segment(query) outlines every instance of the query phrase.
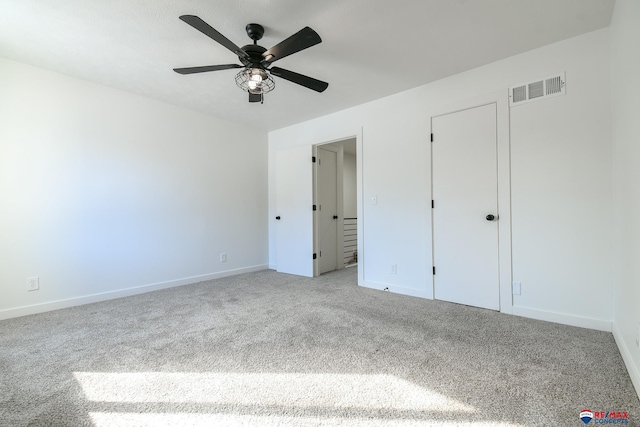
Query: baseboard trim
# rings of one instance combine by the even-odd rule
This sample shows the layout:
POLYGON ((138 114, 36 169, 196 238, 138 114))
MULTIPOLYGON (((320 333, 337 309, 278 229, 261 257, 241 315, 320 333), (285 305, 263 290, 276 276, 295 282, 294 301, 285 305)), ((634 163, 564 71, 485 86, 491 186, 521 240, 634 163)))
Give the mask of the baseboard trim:
POLYGON ((390 292, 404 295, 423 298, 428 299, 433 299, 431 295, 430 296, 426 290, 421 290, 399 286, 369 281, 363 281, 359 283, 359 286, 372 289, 381 290, 386 290, 390 292))
POLYGON ((634 364, 630 349, 629 348, 623 338, 622 335, 615 322, 612 322, 612 332, 616 343, 620 352, 637 394, 640 399, 640 372, 637 366, 634 364))
POLYGON ((38 304, 8 309, 0 310, 0 320, 4 320, 12 318, 35 314, 109 300, 165 289, 192 284, 204 281, 264 270, 268 268, 267 264, 262 264, 253 266, 202 275, 195 276, 174 280, 145 285, 118 290, 88 295, 38 304))
POLYGON ((528 308, 523 307, 513 306, 512 314, 518 316, 547 321, 568 325, 609 332, 612 332, 612 322, 608 321, 554 312, 528 308))

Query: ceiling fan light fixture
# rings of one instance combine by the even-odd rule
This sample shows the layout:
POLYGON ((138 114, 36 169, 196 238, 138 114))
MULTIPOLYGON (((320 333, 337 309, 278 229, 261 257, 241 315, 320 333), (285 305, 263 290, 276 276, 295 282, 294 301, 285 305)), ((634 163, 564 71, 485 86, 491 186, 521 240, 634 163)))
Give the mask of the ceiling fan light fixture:
POLYGON ((261 84, 262 80, 263 80, 261 76, 262 75, 256 74, 254 75, 252 75, 250 80, 249 81, 250 85, 252 83, 255 85, 261 84))
POLYGON ((246 67, 237 74, 235 78, 236 83, 243 91, 255 94, 264 94, 269 92, 275 88, 275 82, 266 69, 246 67))

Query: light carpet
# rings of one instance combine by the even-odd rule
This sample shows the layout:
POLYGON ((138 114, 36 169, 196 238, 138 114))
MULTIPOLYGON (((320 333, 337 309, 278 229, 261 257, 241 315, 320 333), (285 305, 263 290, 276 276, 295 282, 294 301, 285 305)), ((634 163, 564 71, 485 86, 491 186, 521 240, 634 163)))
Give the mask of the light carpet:
POLYGON ((496 312, 357 287, 356 269, 344 269, 312 279, 266 271, 251 273, 94 304, 2 321, 0 327, 0 426, 210 426, 214 425, 379 426, 572 426, 584 425, 579 418, 580 410, 629 412, 629 426, 640 423, 640 404, 611 333, 607 333, 501 314, 496 312))

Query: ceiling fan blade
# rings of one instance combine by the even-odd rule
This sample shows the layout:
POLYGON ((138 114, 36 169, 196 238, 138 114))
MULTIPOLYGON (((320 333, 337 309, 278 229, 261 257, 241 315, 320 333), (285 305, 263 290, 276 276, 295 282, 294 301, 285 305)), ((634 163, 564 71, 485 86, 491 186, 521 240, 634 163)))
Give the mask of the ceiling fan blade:
POLYGON ((224 70, 238 68, 243 68, 243 66, 236 64, 225 64, 223 65, 218 65, 204 66, 181 68, 174 68, 173 70, 177 73, 185 75, 190 74, 206 72, 224 70))
POLYGON ((261 102, 262 100, 262 95, 260 94, 254 94, 249 92, 249 101, 250 103, 261 102))
POLYGON ((231 51, 238 56, 244 58, 248 59, 249 55, 236 45, 200 18, 193 15, 183 15, 178 18, 180 19, 199 31, 217 42, 231 51))
POLYGON ((318 92, 322 92, 327 89, 329 84, 325 82, 316 79, 297 73, 284 69, 277 67, 272 67, 269 71, 273 75, 303 86, 318 92))
POLYGON ((263 53, 263 63, 270 64, 287 56, 305 49, 320 43, 322 41, 320 37, 314 30, 309 27, 306 27, 263 53))

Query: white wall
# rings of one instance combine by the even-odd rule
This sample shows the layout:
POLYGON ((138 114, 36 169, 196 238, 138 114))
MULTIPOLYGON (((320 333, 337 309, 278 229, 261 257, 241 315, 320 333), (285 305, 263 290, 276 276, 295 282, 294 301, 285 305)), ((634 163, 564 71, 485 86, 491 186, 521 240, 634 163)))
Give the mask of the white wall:
MULTIPOLYGON (((611 146, 609 47, 609 29, 603 29, 532 51, 373 102, 269 133, 270 169, 276 152, 285 147, 314 144, 329 128, 333 135, 352 135, 351 130, 361 126, 363 137, 362 167, 364 206, 364 277, 366 282, 398 292, 432 297, 430 205, 430 152, 428 138, 430 112, 443 110, 448 105, 507 88, 512 85, 566 71, 567 95, 516 107, 511 110, 513 265, 513 280, 522 282, 522 295, 515 299, 513 311, 517 314, 608 330, 612 321, 611 146), (372 195, 377 195, 377 206, 367 203, 372 195), (397 264, 397 275, 390 274, 390 264, 397 264)), ((270 265, 277 266, 275 223, 270 219, 269 239, 270 265)), ((269 210, 275 212, 275 188, 272 168, 269 183, 269 210)))
POLYGON ((614 191, 613 195, 614 253, 614 280, 615 284, 614 305, 614 334, 638 394, 640 395, 640 351, 635 340, 640 332, 640 167, 640 66, 640 56, 637 49, 640 44, 640 3, 636 0, 617 0, 611 25, 612 67, 612 100, 613 122, 613 175, 614 191))
POLYGON ((355 155, 344 153, 343 158, 343 180, 344 218, 357 218, 357 192, 356 157, 355 155))
POLYGON ((7 317, 196 281, 221 275, 267 267, 267 186, 263 182, 267 172, 264 160, 267 153, 267 133, 144 98, 0 58, 0 281, 0 318, 7 317), (39 276, 41 290, 27 293, 27 276, 39 276), (220 252, 228 253, 228 263, 219 263, 220 252), (122 290, 156 284, 145 289, 122 290))

